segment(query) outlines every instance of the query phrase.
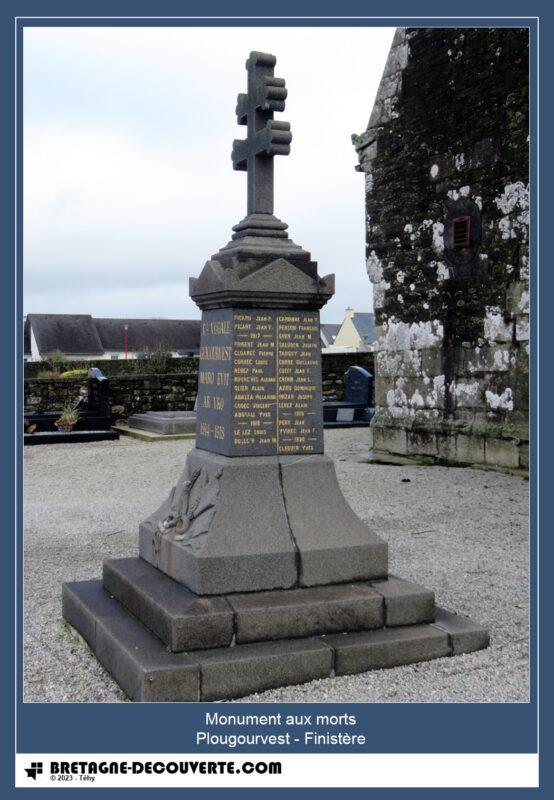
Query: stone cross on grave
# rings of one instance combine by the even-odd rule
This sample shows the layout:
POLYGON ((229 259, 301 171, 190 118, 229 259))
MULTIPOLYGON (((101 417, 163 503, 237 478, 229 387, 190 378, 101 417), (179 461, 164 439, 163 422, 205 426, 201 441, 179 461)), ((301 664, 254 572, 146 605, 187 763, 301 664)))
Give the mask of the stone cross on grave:
POLYGON ((273 194, 274 190, 273 177, 273 156, 278 155, 289 155, 292 136, 289 123, 272 119, 275 111, 284 111, 287 92, 284 79, 274 77, 275 56, 258 52, 252 52, 246 63, 248 75, 248 92, 238 94, 236 111, 238 124, 247 126, 247 139, 233 141, 232 159, 234 170, 247 170, 248 178, 247 214, 273 214, 273 194))

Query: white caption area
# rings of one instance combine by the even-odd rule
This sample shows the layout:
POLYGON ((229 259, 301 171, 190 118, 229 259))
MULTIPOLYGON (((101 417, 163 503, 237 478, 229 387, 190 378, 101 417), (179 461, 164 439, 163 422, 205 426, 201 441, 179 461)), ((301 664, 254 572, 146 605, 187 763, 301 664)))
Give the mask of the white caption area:
POLYGON ((165 788, 188 787, 307 787, 416 788, 535 788, 539 786, 539 760, 537 754, 290 754, 281 753, 251 754, 200 754, 16 754, 16 788, 66 787, 74 789, 78 787, 154 787, 165 788), (67 775, 51 774, 50 762, 125 764, 188 764, 188 772, 149 774, 130 771, 125 774, 96 774, 93 781, 81 779, 79 774, 67 775), (281 774, 245 774, 242 768, 245 762, 256 764, 281 762, 281 774), (26 769, 37 763, 42 764, 43 770, 34 780, 27 775, 26 769), (217 774, 207 774, 209 763, 221 765, 217 774), (230 763, 234 764, 235 774, 231 774, 224 768, 230 763))

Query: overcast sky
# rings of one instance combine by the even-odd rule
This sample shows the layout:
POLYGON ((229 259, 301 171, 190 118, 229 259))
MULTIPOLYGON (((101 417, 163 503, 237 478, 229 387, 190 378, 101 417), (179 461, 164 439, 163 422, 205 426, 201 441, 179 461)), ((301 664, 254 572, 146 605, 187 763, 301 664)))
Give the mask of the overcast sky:
POLYGON ((197 318, 200 313, 188 296, 188 277, 198 275, 207 259, 229 240, 232 226, 246 214, 246 175, 232 170, 230 155, 233 138, 243 138, 247 128, 235 124, 236 93, 246 90, 245 60, 252 49, 277 55, 276 76, 285 78, 289 92, 285 112, 275 117, 291 122, 293 137, 290 157, 275 157, 276 215, 289 224, 289 235, 318 261, 320 275, 336 273, 336 296, 322 311, 322 321, 341 322, 348 304, 360 311, 371 311, 372 295, 364 264, 364 177, 353 170, 357 160, 349 136, 366 128, 394 30, 385 28, 25 28, 24 41, 24 239, 25 313, 90 313, 95 316, 197 318))

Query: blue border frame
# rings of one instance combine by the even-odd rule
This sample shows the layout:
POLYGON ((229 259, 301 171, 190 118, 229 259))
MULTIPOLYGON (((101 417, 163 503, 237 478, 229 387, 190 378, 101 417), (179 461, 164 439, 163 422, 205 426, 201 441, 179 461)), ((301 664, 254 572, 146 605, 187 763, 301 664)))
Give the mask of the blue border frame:
MULTIPOLYGON (((361 19, 312 19, 309 15, 332 15, 370 16, 376 4, 348 1, 337 9, 330 3, 302 2, 302 6, 283 0, 275 10, 284 16, 260 19, 258 3, 213 2, 207 15, 195 20, 128 19, 132 15, 176 16, 206 14, 206 5, 192 0, 184 7, 179 2, 81 3, 82 9, 69 2, 16 2, 0 11, 2 80, 4 92, 3 110, 14 109, 14 17, 27 17, 16 25, 19 44, 24 25, 211 25, 364 25, 487 26, 513 25, 530 27, 532 63, 540 56, 540 72, 545 75, 551 56, 547 45, 538 53, 538 26, 529 6, 507 1, 494 12, 514 15, 510 18, 479 18, 484 4, 471 0, 464 5, 465 19, 444 19, 437 15, 449 10, 443 2, 419 2, 417 17, 411 2, 394 2, 385 8, 396 17, 361 19), (74 18, 87 12, 96 19, 74 18), (236 15, 224 20, 214 20, 214 16, 236 15), (302 12, 305 18, 283 18, 302 12), (238 19, 239 13, 254 19, 238 19)), ((10 649, 5 648, 2 688, 10 713, 10 726, 1 752, 3 785, 13 786, 13 725, 17 706, 19 752, 121 752, 123 740, 126 752, 173 752, 177 741, 180 752, 196 752, 192 732, 210 704, 182 705, 22 704, 21 699, 22 677, 19 671, 15 706, 13 692, 15 673, 10 649), (144 737, 143 731, 156 731, 154 749, 151 736, 144 737)), ((537 645, 537 584, 533 580, 531 599, 531 643, 533 661, 530 704, 325 704, 325 712, 355 713, 361 721, 357 729, 368 737, 367 752, 536 752, 538 747, 537 726, 538 687, 535 673, 537 645)), ((16 186, 21 187, 22 165, 14 172, 15 127, 2 126, 2 175, 10 176, 2 191, 3 207, 1 223, 8 252, 3 277, 0 321, 1 341, 6 348, 3 364, 12 364, 12 353, 16 353, 14 380, 16 393, 3 392, 4 419, 15 420, 14 437, 4 436, 6 466, 0 486, 5 506, 13 519, 15 480, 17 474, 18 503, 21 510, 22 443, 15 473, 15 437, 19 436, 22 395, 22 339, 19 322, 22 314, 21 251, 18 247, 18 273, 17 316, 14 312, 15 281, 14 196, 16 186)), ((548 489, 545 459, 550 454, 551 431, 542 424, 540 452, 537 440, 538 383, 532 382, 531 438, 542 470, 531 469, 531 530, 536 532, 538 488, 548 489)), ((0 585, 3 608, 13 610, 15 546, 20 566, 22 553, 21 518, 8 527, 3 560, 4 578, 0 585)), ((532 253, 532 376, 539 376, 539 313, 550 294, 551 274, 540 275, 542 296, 538 294, 537 241, 532 253)), ((539 191, 537 150, 531 146, 532 227, 537 232, 539 191)), ((542 595, 551 590, 545 570, 551 544, 546 531, 544 508, 540 518, 544 538, 540 544, 542 595)), ((470 794, 467 790, 380 790, 392 798, 410 794, 422 798, 439 791, 441 796, 470 794)), ((531 143, 538 143, 537 114, 538 84, 531 70, 531 143)), ((221 796, 243 797, 245 789, 205 790, 201 797, 221 796)), ((19 647, 22 627, 22 583, 19 579, 16 615, 19 647)), ((499 796, 529 797, 533 790, 488 790, 499 796)), ((532 534, 531 561, 532 575, 536 572, 539 551, 536 536, 532 534)), ((313 796, 343 795, 346 790, 303 790, 303 795, 313 796)), ((306 710, 305 705, 278 704, 281 713, 306 710)), ((541 376, 541 397, 548 398, 551 376, 541 376)), ((274 704, 249 704, 248 711, 277 710, 274 704)), ((542 707, 550 698, 549 685, 544 681, 541 688, 542 707)), ((18 192, 18 242, 22 235, 21 196, 18 192)), ((278 797, 292 790, 254 790, 278 797)), ((546 785, 548 763, 541 767, 541 785, 546 785)), ((541 14, 542 42, 549 15, 541 14)), ((542 151, 542 173, 551 156, 542 151)), ((21 105, 19 101, 18 135, 21 142, 21 105)), ((18 48, 18 70, 22 68, 22 47, 18 48)), ((542 203, 548 202, 546 185, 540 196, 542 203)), ((10 642, 13 616, 7 616, 10 642)), ((355 795, 379 790, 348 790, 355 795)), ((334 748, 317 748, 318 752, 335 752, 334 748)), ((547 110, 547 102, 542 104, 543 116, 547 110)), ((542 714, 541 730, 546 721, 542 714)))

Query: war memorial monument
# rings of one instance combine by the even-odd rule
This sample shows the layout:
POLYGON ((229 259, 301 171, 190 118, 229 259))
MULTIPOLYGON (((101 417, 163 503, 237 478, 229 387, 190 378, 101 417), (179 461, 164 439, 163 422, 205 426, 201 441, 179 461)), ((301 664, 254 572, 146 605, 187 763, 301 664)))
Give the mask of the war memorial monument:
POLYGON ((235 698, 265 689, 454 655, 488 646, 488 632, 469 620, 435 607, 434 592, 389 574, 387 544, 351 510, 340 491, 332 460, 324 455, 319 311, 334 293, 334 276, 319 277, 312 256, 288 237, 286 224, 273 215, 273 156, 290 154, 291 126, 272 117, 285 108, 285 81, 274 76, 275 56, 252 51, 247 62, 248 91, 238 96, 237 121, 248 128, 246 139, 233 142, 233 168, 247 172, 248 190, 247 216, 233 228, 232 240, 209 259, 197 279, 190 280, 190 295, 203 312, 195 449, 189 454, 182 475, 162 506, 139 526, 139 557, 105 560, 102 579, 63 584, 63 617, 82 634, 100 661, 131 699, 142 701, 205 701, 235 698))

